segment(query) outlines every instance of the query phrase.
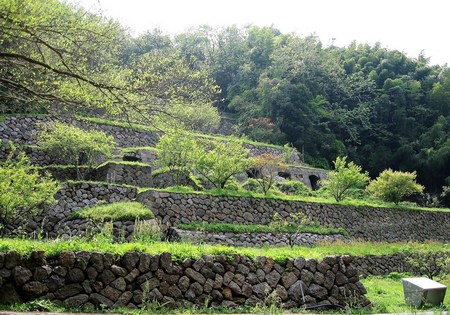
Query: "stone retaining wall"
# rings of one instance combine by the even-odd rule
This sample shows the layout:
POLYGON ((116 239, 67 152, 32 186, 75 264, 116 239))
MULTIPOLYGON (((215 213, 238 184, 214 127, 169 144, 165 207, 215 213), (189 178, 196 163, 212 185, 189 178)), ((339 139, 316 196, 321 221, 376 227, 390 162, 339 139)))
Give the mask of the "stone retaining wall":
MULTIPOLYGON (((0 139, 5 143, 11 141, 17 145, 35 145, 37 142, 37 135, 38 125, 52 122, 57 120, 72 124, 77 127, 87 130, 97 130, 102 131, 109 135, 113 136, 116 142, 119 147, 131 147, 148 146, 155 147, 161 133, 157 132, 133 130, 133 129, 94 123, 69 117, 39 116, 32 116, 30 117, 6 117, 5 121, 0 123, 0 139)), ((250 144, 245 144, 245 147, 250 148, 250 156, 256 156, 264 153, 268 153, 276 155, 283 155, 284 150, 268 146, 257 146, 250 144)), ((291 163, 300 163, 298 153, 291 155, 291 163)), ((5 159, 4 152, 0 159, 5 159)))
POLYGON ((290 246, 311 246, 321 242, 344 241, 345 237, 339 234, 331 235, 323 235, 308 233, 298 233, 294 234, 282 233, 243 233, 219 232, 211 233, 187 230, 183 230, 175 228, 170 228, 168 232, 168 236, 170 240, 184 241, 188 241, 196 243, 221 244, 231 246, 251 247, 254 246, 262 247, 267 246, 271 247, 290 246))
POLYGON ((141 187, 153 187, 152 169, 150 166, 127 164, 122 164, 112 162, 100 167, 95 170, 95 180, 106 181, 120 185, 124 184, 141 187))
POLYGON ((175 226, 179 223, 203 222, 216 222, 246 224, 266 224, 270 223, 274 213, 278 212, 283 218, 289 219, 289 214, 301 212, 308 216, 310 220, 318 222, 321 226, 332 226, 336 228, 344 228, 348 231, 351 238, 375 241, 424 241, 429 240, 450 241, 450 212, 421 211, 380 208, 347 206, 327 204, 287 201, 261 198, 224 197, 196 194, 182 194, 151 191, 138 195, 138 200, 147 204, 165 226, 175 226))
POLYGON ((118 146, 123 147, 153 146, 157 143, 159 136, 157 132, 143 131, 139 131, 128 128, 92 123, 90 122, 69 117, 39 116, 34 116, 30 117, 7 117, 4 122, 0 123, 0 139, 6 143, 10 140, 17 145, 35 145, 37 141, 37 132, 39 124, 44 124, 53 122, 57 120, 63 122, 72 124, 77 127, 87 130, 97 130, 102 131, 109 135, 113 136, 118 146))
POLYGON ((44 298, 71 308, 80 308, 86 310, 123 307, 134 309, 142 306, 146 299, 164 304, 166 307, 187 306, 220 306, 229 308, 239 305, 255 305, 262 302, 270 293, 275 292, 284 304, 284 308, 291 308, 324 304, 345 305, 349 297, 361 305, 370 304, 364 295, 366 291, 359 279, 357 271, 352 265, 350 256, 327 257, 322 261, 301 258, 291 259, 284 265, 278 264, 272 258, 258 257, 254 262, 244 256, 234 255, 230 261, 223 255, 217 256, 205 255, 198 259, 187 259, 181 262, 173 262, 170 254, 153 255, 128 252, 121 257, 111 254, 80 252, 64 252, 55 258, 46 258, 44 252, 34 251, 29 258, 22 257, 16 252, 0 253, 0 304, 11 303, 44 298))
POLYGON ((442 263, 435 264, 435 262, 440 259, 450 259, 450 252, 431 252, 429 253, 399 253, 388 255, 354 257, 353 263, 359 274, 364 276, 371 275, 387 275, 394 272, 404 273, 405 272, 411 273, 415 275, 426 276, 415 266, 411 265, 410 260, 414 260, 418 257, 427 257, 419 261, 427 261, 427 263, 421 264, 422 268, 425 267, 434 272, 439 273, 438 269, 442 267, 442 263))
MULTIPOLYGON (((57 203, 54 205, 46 206, 42 213, 28 221, 25 227, 25 231, 29 234, 42 234, 49 237, 60 237, 69 238, 75 235, 74 231, 86 230, 89 226, 77 224, 77 220, 71 220, 70 217, 71 212, 94 205, 100 202, 105 203, 110 203, 120 201, 130 201, 136 198, 137 192, 135 188, 118 186, 87 183, 63 183, 61 189, 55 196, 57 203)), ((18 232, 14 232, 20 225, 5 228, 5 235, 14 235, 18 232)))

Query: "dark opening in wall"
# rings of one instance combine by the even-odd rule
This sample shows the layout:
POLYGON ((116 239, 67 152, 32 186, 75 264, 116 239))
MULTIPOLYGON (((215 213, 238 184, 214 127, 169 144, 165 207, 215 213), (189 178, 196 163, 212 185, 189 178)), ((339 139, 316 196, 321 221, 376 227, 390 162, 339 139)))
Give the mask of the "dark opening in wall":
POLYGON ((314 175, 310 175, 309 178, 312 190, 314 191, 318 189, 319 188, 318 181, 321 179, 318 176, 314 175))
POLYGON ((278 172, 278 176, 282 177, 287 180, 291 180, 291 174, 288 172, 278 172))
POLYGON ((142 162, 141 158, 135 155, 124 155, 123 157, 123 161, 136 162, 142 162))

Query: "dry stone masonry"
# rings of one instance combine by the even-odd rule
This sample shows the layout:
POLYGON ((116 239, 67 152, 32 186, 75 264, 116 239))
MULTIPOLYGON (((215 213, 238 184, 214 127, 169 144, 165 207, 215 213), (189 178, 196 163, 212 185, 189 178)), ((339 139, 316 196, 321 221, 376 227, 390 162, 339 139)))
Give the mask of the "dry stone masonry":
MULTIPOLYGON (((102 131, 109 135, 113 136, 116 142, 119 147, 141 147, 146 146, 154 147, 159 139, 160 133, 155 131, 134 130, 134 129, 94 123, 80 119, 65 117, 43 116, 33 116, 29 117, 6 117, 5 121, 0 123, 0 139, 5 143, 11 141, 17 145, 36 145, 37 141, 37 132, 39 124, 44 124, 55 121, 60 121, 72 124, 77 127, 87 130, 97 130, 102 131)), ((269 146, 257 146, 250 144, 244 145, 250 149, 250 156, 256 156, 264 153, 268 153, 276 155, 283 155, 282 149, 269 146)), ((298 154, 293 154, 291 157, 292 163, 300 163, 298 154)), ((35 151, 36 160, 43 159, 38 157, 40 153, 35 151)))
POLYGON ((289 214, 301 212, 308 216, 310 220, 315 221, 324 226, 342 227, 348 231, 351 238, 375 241, 424 241, 429 240, 448 241, 450 237, 450 212, 415 211, 396 209, 347 206, 260 198, 226 197, 196 194, 184 194, 152 191, 148 191, 139 195, 137 199, 150 207, 158 219, 166 226, 175 226, 179 223, 206 222, 216 222, 246 224, 266 224, 270 223, 274 213, 278 212, 283 218, 289 219, 289 214))
POLYGON ((323 235, 307 233, 297 233, 293 234, 283 233, 243 233, 221 232, 210 233, 198 231, 182 230, 175 228, 170 228, 168 232, 168 236, 170 240, 193 242, 194 243, 220 244, 238 247, 250 247, 254 246, 261 247, 268 246, 272 247, 289 246, 297 245, 298 246, 311 246, 322 242, 345 241, 345 237, 339 234, 331 235, 323 235))
POLYGON ((305 307, 325 304, 345 305, 349 298, 364 306, 370 303, 364 295, 366 291, 359 278, 350 256, 327 257, 320 261, 299 257, 280 264, 269 258, 258 256, 254 262, 245 256, 235 255, 230 259, 223 255, 215 256, 205 255, 198 259, 186 259, 181 262, 174 262, 169 252, 154 256, 146 253, 129 252, 120 257, 115 255, 92 252, 64 252, 54 258, 46 258, 43 251, 32 252, 29 258, 22 257, 15 251, 6 253, 0 253, 0 304, 11 303, 44 298, 67 307, 87 310, 124 307, 137 308, 149 300, 163 303, 168 307, 204 306, 206 302, 213 307, 234 307, 240 305, 255 305, 262 302, 271 294, 276 294, 287 308, 305 307))
MULTIPOLYGON (((70 214, 75 211, 100 203, 111 203, 121 201, 126 201, 135 200, 137 195, 136 188, 111 185, 106 185, 90 183, 63 183, 60 190, 55 196, 57 203, 54 205, 46 206, 44 210, 40 215, 33 218, 26 224, 25 230, 29 235, 42 234, 51 238, 58 237, 69 238, 77 235, 78 232, 90 230, 93 225, 86 220, 74 220, 70 219, 70 214)), ((5 235, 15 235, 14 230, 21 226, 9 226, 5 231, 5 235)))

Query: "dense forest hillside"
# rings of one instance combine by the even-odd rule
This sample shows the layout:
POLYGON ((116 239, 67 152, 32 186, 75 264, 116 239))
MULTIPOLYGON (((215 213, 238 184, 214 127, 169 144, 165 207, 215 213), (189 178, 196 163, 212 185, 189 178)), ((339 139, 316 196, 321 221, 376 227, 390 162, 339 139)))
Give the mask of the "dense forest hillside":
POLYGON ((234 113, 249 136, 257 140, 279 143, 291 143, 304 153, 306 161, 316 166, 329 167, 330 161, 339 155, 347 155, 374 176, 386 168, 412 171, 417 169, 419 180, 431 191, 437 191, 450 180, 450 136, 449 132, 450 104, 450 70, 446 67, 430 66, 426 57, 422 55, 413 59, 400 52, 386 49, 379 44, 373 46, 353 43, 346 47, 326 47, 314 36, 303 38, 290 34, 283 34, 275 29, 252 26, 242 29, 232 26, 226 29, 216 30, 205 27, 177 36, 173 45, 187 58, 195 58, 199 66, 208 68, 222 89, 221 110, 234 113))
POLYGON ((305 161, 315 166, 328 168, 336 156, 347 155, 374 176, 387 167, 407 171, 417 170, 419 179, 431 191, 438 191, 449 181, 450 171, 447 166, 450 161, 450 138, 448 122, 450 111, 450 71, 447 67, 430 66, 426 57, 422 55, 413 59, 400 52, 386 49, 379 44, 373 46, 353 43, 346 47, 324 47, 317 37, 312 36, 304 38, 291 34, 282 34, 277 29, 252 26, 241 28, 234 26, 224 29, 214 29, 204 26, 190 32, 176 36, 174 40, 157 32, 148 33, 137 39, 139 43, 152 43, 154 50, 158 43, 166 43, 166 49, 175 49, 200 68, 207 68, 221 88, 221 97, 218 107, 225 112, 234 113, 241 125, 243 131, 253 139, 281 144, 291 143, 305 154, 305 161))
POLYGON ((243 28, 235 26, 218 29, 202 26, 178 35, 170 35, 154 29, 134 39, 118 24, 53 1, 24 1, 39 19, 27 19, 31 14, 10 0, 2 0, 0 51, 0 101, 3 113, 46 111, 64 103, 76 111, 89 103, 107 110, 109 105, 118 105, 110 113, 122 115, 133 109, 142 114, 166 114, 166 119, 179 115, 186 120, 186 127, 196 128, 204 124, 216 124, 216 109, 236 119, 242 132, 255 140, 279 144, 292 143, 304 156, 306 162, 318 167, 330 168, 335 157, 346 155, 374 176, 386 168, 417 172, 419 181, 431 192, 439 192, 443 186, 450 183, 450 70, 445 66, 431 66, 424 54, 412 59, 401 52, 383 48, 382 44, 371 45, 351 43, 348 47, 324 46, 315 35, 303 38, 293 34, 283 34, 276 29, 251 25, 243 28), (217 109, 209 106, 215 102, 217 109))

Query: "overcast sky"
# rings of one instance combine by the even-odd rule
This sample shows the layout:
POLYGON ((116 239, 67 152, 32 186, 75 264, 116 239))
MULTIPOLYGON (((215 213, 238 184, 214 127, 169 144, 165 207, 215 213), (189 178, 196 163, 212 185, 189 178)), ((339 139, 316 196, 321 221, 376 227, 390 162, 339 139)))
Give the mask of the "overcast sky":
POLYGON ((166 33, 173 34, 183 32, 189 28, 205 24, 219 27, 235 24, 242 26, 253 24, 260 26, 273 26, 284 33, 295 33, 301 36, 305 36, 315 33, 325 45, 330 44, 334 38, 334 45, 345 46, 355 39, 357 43, 366 43, 373 44, 378 41, 384 47, 401 51, 415 59, 423 49, 426 56, 431 58, 431 64, 450 65, 450 2, 446 0, 429 0, 425 1, 411 0, 276 0, 269 1, 265 0, 152 0, 70 0, 71 3, 77 3, 89 10, 97 11, 100 9, 104 15, 117 19, 136 36, 147 30, 159 28, 166 33))

